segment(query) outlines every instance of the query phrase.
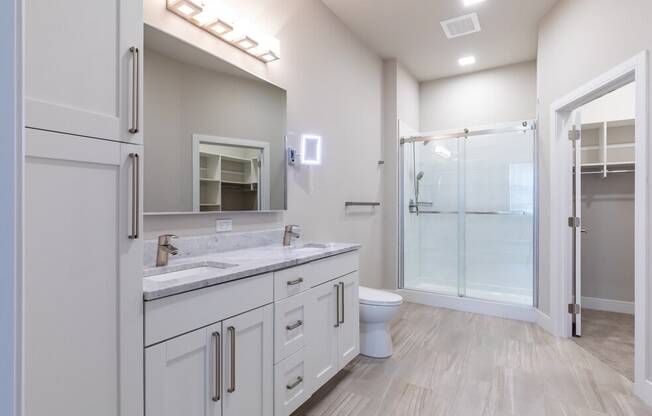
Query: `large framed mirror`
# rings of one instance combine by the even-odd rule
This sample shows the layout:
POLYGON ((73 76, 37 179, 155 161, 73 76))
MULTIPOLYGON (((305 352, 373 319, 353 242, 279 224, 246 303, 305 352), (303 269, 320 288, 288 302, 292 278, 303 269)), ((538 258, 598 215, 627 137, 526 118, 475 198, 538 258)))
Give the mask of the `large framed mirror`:
POLYGON ((205 213, 247 211, 275 211, 287 209, 286 194, 286 90, 238 68, 192 45, 146 25, 144 48, 144 137, 146 160, 144 167, 144 214, 175 213, 205 213))

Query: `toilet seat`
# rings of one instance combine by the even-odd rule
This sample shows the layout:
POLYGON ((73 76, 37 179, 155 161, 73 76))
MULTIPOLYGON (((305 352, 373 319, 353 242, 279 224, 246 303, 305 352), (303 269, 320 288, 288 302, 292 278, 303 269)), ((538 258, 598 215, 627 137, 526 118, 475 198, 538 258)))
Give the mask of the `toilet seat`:
POLYGON ((360 304, 374 306, 394 306, 401 305, 403 300, 401 296, 397 294, 386 291, 365 287, 359 285, 359 300, 360 304))

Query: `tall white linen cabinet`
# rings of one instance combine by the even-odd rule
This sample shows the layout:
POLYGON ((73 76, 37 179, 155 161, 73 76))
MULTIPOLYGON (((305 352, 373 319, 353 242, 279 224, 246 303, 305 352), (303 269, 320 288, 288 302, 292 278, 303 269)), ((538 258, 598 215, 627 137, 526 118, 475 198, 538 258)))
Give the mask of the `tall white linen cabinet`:
POLYGON ((24 415, 29 416, 134 416, 144 414, 143 389, 142 214, 142 88, 143 6, 141 0, 30 0, 25 3, 25 222, 24 349, 24 415))

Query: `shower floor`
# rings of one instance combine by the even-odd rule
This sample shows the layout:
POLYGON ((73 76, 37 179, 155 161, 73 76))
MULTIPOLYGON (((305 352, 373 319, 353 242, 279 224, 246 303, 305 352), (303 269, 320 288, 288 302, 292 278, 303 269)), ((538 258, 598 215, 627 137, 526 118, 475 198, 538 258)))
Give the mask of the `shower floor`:
MULTIPOLYGON (((532 295, 525 294, 523 289, 501 287, 494 290, 486 287, 481 288, 469 286, 466 289, 466 297, 505 303, 520 305, 531 306, 533 303, 532 295)), ((457 296, 457 285, 448 285, 429 282, 427 278, 420 278, 415 281, 405 281, 405 289, 416 290, 440 294, 457 296)))

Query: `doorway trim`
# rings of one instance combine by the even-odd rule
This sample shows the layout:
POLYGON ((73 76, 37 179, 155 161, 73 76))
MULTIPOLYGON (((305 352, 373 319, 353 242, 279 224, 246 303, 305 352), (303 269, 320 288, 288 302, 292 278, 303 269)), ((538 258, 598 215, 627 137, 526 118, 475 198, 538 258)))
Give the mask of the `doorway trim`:
POLYGON ((551 275, 550 284, 550 310, 555 334, 562 337, 572 337, 572 315, 568 313, 568 304, 572 303, 572 240, 566 218, 571 216, 572 200, 572 178, 570 174, 573 165, 572 143, 568 138, 567 130, 572 123, 571 115, 574 110, 610 92, 635 81, 636 110, 635 116, 635 269, 635 392, 648 403, 652 405, 652 383, 650 379, 650 359, 652 352, 650 340, 649 269, 649 249, 652 245, 652 239, 648 235, 650 219, 649 206, 650 188, 647 182, 651 157, 649 153, 648 64, 648 50, 640 53, 554 102, 550 109, 551 130, 550 135, 551 156, 556 162, 551 168, 550 213, 551 229, 550 252, 551 275))

